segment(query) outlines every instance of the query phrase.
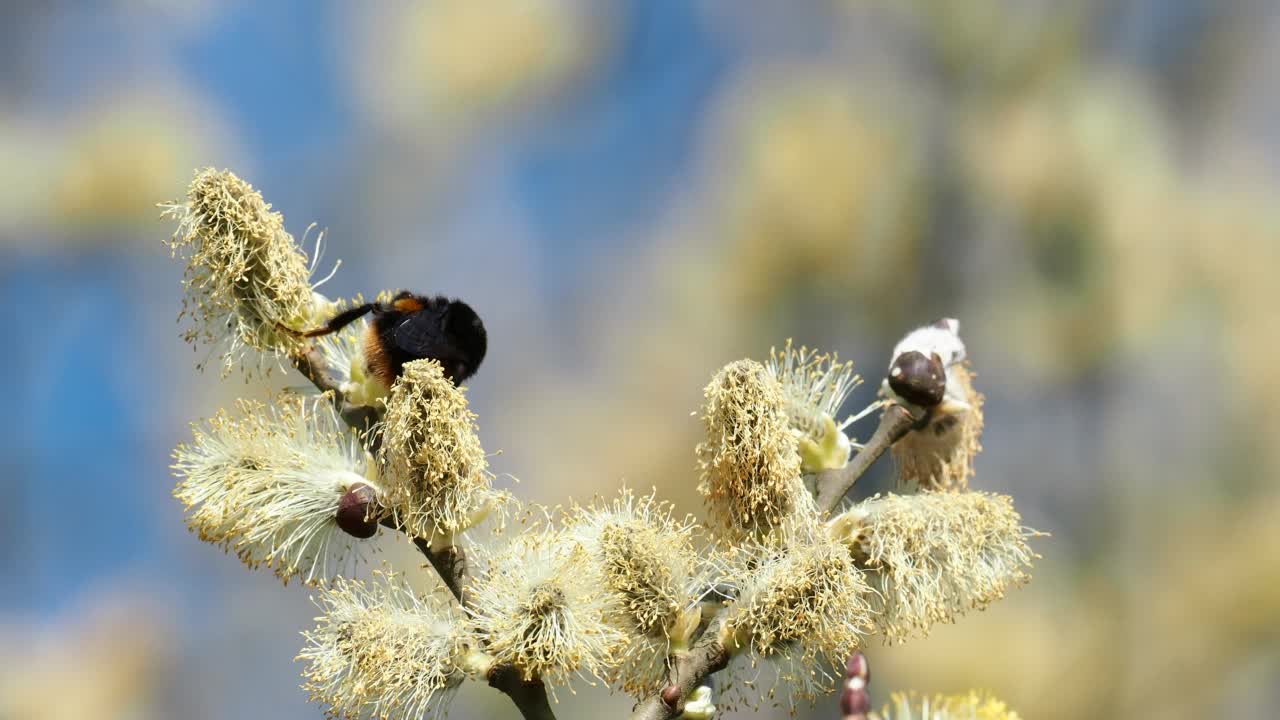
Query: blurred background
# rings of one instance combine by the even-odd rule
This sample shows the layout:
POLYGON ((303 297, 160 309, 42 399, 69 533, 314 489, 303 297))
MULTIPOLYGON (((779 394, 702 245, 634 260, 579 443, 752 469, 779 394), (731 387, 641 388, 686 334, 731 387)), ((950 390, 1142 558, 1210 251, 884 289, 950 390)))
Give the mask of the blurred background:
MULTIPOLYGON (((187 533, 167 465, 189 422, 243 397, 302 382, 296 377, 220 381, 178 337, 181 267, 170 259, 156 203, 181 197, 196 167, 229 167, 259 188, 299 238, 311 222, 328 229, 328 256, 344 262, 326 291, 343 296, 395 287, 465 297, 490 327, 490 355, 469 390, 495 469, 522 499, 556 504, 630 486, 657 489, 683 512, 698 512, 694 458, 702 386, 721 364, 793 339, 854 359, 867 378, 848 409, 869 403, 894 341, 909 328, 945 315, 960 317, 989 418, 975 487, 1012 494, 1028 525, 1047 532, 1034 582, 991 608, 901 647, 869 646, 877 704, 894 689, 946 692, 988 687, 1028 719, 1266 717, 1280 704, 1280 330, 1275 273, 1280 272, 1280 94, 1280 4, 1199 0, 831 0, 784 4, 735 0, 444 0, 422 3, 104 1, 6 2, 0 12, 0 313, 8 404, 0 434, 0 719, 315 718, 292 660, 315 613, 306 590, 251 571, 187 533)), ((630 708, 626 697, 589 688, 561 695, 561 718, 613 716, 630 708)), ((514 717, 505 697, 469 685, 454 704, 455 718, 514 717)), ((383 557, 411 568, 421 559, 393 543, 383 557)), ((801 716, 835 718, 834 697, 801 716)), ((858 492, 885 488, 885 465, 858 492)))

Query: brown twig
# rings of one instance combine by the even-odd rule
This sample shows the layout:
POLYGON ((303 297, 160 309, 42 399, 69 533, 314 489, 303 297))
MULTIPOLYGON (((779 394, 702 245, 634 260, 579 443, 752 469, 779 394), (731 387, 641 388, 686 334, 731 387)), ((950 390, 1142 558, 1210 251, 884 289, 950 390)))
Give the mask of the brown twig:
POLYGON ((640 702, 633 710, 632 720, 669 720, 678 716, 683 712, 687 699, 694 690, 705 682, 708 677, 726 667, 731 657, 719 640, 718 625, 714 623, 688 652, 675 655, 675 662, 669 677, 670 683, 660 692, 640 702))
MULTIPOLYGON (((314 344, 309 344, 292 357, 294 367, 322 392, 331 392, 337 409, 345 422, 358 432, 367 433, 378 419, 377 409, 361 406, 347 408, 341 390, 341 381, 327 364, 322 354, 314 344)), ((516 669, 510 666, 497 666, 488 673, 489 685, 507 695, 513 702, 525 720, 555 720, 555 715, 549 703, 545 686, 541 681, 525 682, 516 669)), ((464 589, 467 566, 465 550, 455 545, 433 550, 429 540, 413 536, 413 542, 437 572, 445 585, 464 608, 466 604, 464 589)), ((405 532, 394 520, 388 518, 381 521, 382 525, 398 532, 405 532)), ((370 437, 367 442, 376 442, 377 437, 370 437)))
POLYGON ((366 435, 379 419, 378 408, 364 405, 348 405, 341 389, 341 380, 327 364, 322 353, 315 343, 308 343, 290 357, 294 367, 310 381, 319 391, 332 394, 335 408, 344 421, 351 427, 366 436, 367 442, 371 443, 370 452, 376 452, 376 444, 379 437, 366 435))
POLYGON ((921 420, 902 405, 893 402, 887 406, 881 416, 880 423, 872 437, 844 468, 823 471, 818 475, 816 483, 818 507, 822 512, 829 513, 837 507, 858 479, 864 475, 879 457, 917 425, 921 420))
POLYGON ((510 697, 525 720, 555 720, 555 715, 550 705, 544 684, 540 681, 525 682, 521 677, 520 672, 511 666, 495 666, 488 674, 489 685, 510 697))
POLYGON ((429 541, 422 538, 414 538, 413 542, 428 560, 432 566, 437 572, 446 586, 463 607, 467 605, 464 595, 463 584, 467 570, 467 558, 463 548, 453 545, 447 546, 437 550, 432 549, 429 541))

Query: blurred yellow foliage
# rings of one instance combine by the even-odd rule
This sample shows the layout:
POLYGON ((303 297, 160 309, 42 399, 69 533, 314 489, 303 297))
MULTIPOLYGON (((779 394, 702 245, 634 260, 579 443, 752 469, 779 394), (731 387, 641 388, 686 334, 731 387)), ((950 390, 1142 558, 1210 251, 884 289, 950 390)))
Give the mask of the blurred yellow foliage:
POLYGON ((854 94, 844 79, 824 68, 784 66, 755 68, 723 102, 721 126, 712 132, 722 138, 720 150, 727 198, 724 219, 726 273, 724 284, 737 299, 764 306, 798 285, 817 287, 837 296, 869 297, 887 287, 910 285, 923 197, 917 184, 920 158, 891 96, 880 99, 854 94))
POLYGON ((605 37, 598 16, 602 8, 576 0, 525 2, 521 0, 432 0, 428 2, 360 9, 369 28, 368 55, 355 57, 361 63, 358 82, 374 101, 368 107, 392 126, 430 134, 466 131, 473 123, 495 120, 514 107, 537 102, 566 88, 588 70, 605 37))
POLYGON ((0 121, 0 148, 7 159, 0 168, 0 178, 7 190, 0 199, 0 226, 23 229, 14 239, 35 242, 55 240, 86 244, 117 239, 120 232, 154 225, 156 198, 171 196, 197 165, 216 157, 226 158, 224 132, 218 119, 195 98, 173 88, 146 91, 128 92, 104 101, 86 104, 67 120, 56 123, 45 121, 23 125, 0 121))
POLYGON ((1051 375, 1071 374, 1093 366, 1109 352, 1140 347, 1157 334, 1192 281, 1183 197, 1177 182, 1168 133, 1157 110, 1140 85, 1116 79, 1087 78, 1070 81, 976 110, 963 137, 964 157, 983 194, 978 199, 1007 237, 996 248, 1013 269, 1007 284, 987 293, 990 312, 1003 324, 1002 332, 1025 339, 1008 347, 1030 367, 1051 375))
POLYGON ((163 718, 156 701, 167 680, 164 669, 169 660, 169 632, 162 612, 133 596, 110 596, 100 598, 85 618, 69 619, 47 627, 20 625, 9 620, 0 626, 0 717, 27 720, 143 720, 163 718))
POLYGON ((1249 511, 1188 508, 1177 513, 1161 511, 1143 527, 1163 527, 1164 532, 1125 536, 1132 550, 1111 555, 1100 567, 1073 570, 1051 556, 1036 581, 985 615, 972 616, 952 627, 937 628, 930 638, 875 655, 877 668, 896 678, 929 678, 931 687, 993 686, 1025 716, 1049 720, 1075 718, 1089 708, 1110 708, 1114 717, 1155 717, 1191 720, 1223 702, 1236 674, 1258 661, 1276 671, 1280 659, 1265 649, 1276 644, 1280 602, 1280 497, 1259 499, 1249 511), (1000 648, 999 652, 981 652, 977 648, 1000 648), (1069 686, 1070 702, 1062 700, 1069 686))

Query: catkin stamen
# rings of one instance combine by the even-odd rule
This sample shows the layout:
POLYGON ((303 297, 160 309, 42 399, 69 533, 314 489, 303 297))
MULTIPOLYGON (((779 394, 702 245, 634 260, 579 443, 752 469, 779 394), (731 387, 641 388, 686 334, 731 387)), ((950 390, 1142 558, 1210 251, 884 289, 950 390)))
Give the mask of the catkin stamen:
POLYGON ((175 255, 182 254, 186 257, 184 310, 181 315, 191 318, 192 326, 183 334, 188 343, 227 344, 222 356, 224 375, 240 362, 248 349, 276 355, 293 353, 302 343, 295 335, 282 329, 299 330, 311 326, 333 306, 314 292, 310 281, 312 269, 305 254, 284 227, 283 217, 266 203, 259 192, 233 173, 209 168, 197 173, 188 190, 186 201, 166 204, 165 214, 178 220, 178 227, 168 244, 175 255))
POLYGON ((706 438, 697 449, 702 478, 698 488, 704 497, 711 520, 730 539, 762 536, 796 518, 813 513, 813 499, 803 486, 796 436, 791 432, 783 393, 778 383, 762 365, 749 359, 730 363, 715 376, 705 390, 706 401, 703 416, 706 438))
POLYGON ((449 536, 471 527, 502 502, 503 496, 492 490, 485 454, 479 440, 475 414, 469 408, 464 389, 456 387, 444 374, 440 364, 432 360, 419 360, 405 364, 402 376, 397 379, 386 402, 387 408, 381 428, 380 461, 384 471, 387 500, 401 526, 418 537, 431 538, 438 534, 449 536))

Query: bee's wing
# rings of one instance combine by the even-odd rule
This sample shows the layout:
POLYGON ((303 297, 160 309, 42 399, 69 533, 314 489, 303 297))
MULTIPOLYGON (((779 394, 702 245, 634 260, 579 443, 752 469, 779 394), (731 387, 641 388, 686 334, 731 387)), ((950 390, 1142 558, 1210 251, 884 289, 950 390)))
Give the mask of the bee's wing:
POLYGON ((439 351, 448 341, 444 327, 444 309, 427 308, 407 315, 394 327, 391 338, 397 348, 406 353, 421 357, 437 357, 434 353, 439 351))
POLYGON ((447 375, 456 382, 461 382, 474 373, 482 357, 471 357, 472 352, 462 344, 462 338, 455 337, 447 329, 449 307, 427 308, 411 314, 400 322, 393 330, 392 340, 399 350, 414 357, 434 359, 441 363, 447 375))

